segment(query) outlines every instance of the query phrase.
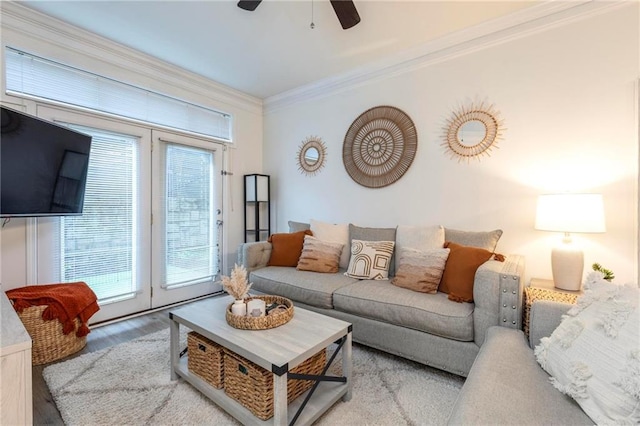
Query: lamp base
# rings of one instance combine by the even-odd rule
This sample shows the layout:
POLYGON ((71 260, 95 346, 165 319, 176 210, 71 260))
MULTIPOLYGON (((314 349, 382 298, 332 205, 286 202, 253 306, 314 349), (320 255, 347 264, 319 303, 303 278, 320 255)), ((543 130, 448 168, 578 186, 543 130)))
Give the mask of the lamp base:
POLYGON ((581 287, 584 268, 584 264, 583 251, 572 243, 570 238, 565 237, 562 244, 553 249, 551 258, 553 279, 555 287, 560 289, 572 291, 579 291, 581 287))

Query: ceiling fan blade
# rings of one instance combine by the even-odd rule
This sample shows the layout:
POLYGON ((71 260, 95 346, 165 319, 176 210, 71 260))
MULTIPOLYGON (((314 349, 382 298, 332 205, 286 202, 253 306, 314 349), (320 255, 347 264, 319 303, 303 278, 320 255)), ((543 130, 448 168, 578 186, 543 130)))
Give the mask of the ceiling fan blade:
POLYGON ((244 10, 250 11, 254 11, 258 6, 261 2, 263 0, 241 0, 237 3, 238 7, 244 10))
POLYGON ((354 26, 360 22, 360 17, 352 0, 330 0, 331 5, 332 5, 337 16, 340 22, 343 29, 348 29, 354 26))

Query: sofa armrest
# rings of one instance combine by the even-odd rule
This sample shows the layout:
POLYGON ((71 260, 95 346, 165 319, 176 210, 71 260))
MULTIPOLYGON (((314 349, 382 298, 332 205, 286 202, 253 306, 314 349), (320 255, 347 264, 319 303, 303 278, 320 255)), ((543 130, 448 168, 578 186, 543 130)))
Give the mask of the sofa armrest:
POLYGON ((482 347, 456 400, 447 424, 464 426, 473 425, 537 426, 542 425, 589 425, 593 423, 574 400, 555 389, 549 379, 549 375, 540 367, 527 343, 523 331, 498 326, 488 329, 485 343, 482 347))
POLYGON ((522 314, 524 265, 524 257, 519 255, 508 255, 503 263, 492 259, 480 266, 476 272, 474 284, 474 341, 480 347, 483 343, 487 329, 492 326, 499 325, 517 329, 522 329, 522 314))
POLYGON ((257 242, 252 242, 241 244, 238 250, 237 263, 245 267, 248 273, 249 272, 266 266, 271 256, 272 244, 265 241, 261 241, 257 242))
POLYGON ((533 348, 539 344, 541 338, 550 336, 560 323, 564 314, 573 306, 572 304, 554 301, 537 300, 533 302, 530 309, 529 342, 530 347, 533 348))

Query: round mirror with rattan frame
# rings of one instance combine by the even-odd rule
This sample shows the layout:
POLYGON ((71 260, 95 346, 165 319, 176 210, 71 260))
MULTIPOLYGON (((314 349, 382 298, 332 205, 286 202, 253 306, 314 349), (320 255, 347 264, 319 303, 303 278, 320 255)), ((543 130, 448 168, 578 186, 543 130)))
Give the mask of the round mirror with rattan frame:
POLYGON ((444 141, 442 145, 452 158, 458 158, 459 161, 475 158, 479 160, 481 156, 485 155, 490 156, 490 151, 497 146, 498 141, 502 138, 503 130, 504 132, 503 122, 499 117, 499 112, 491 105, 473 103, 468 106, 463 106, 453 113, 451 118, 447 120, 447 122, 443 130, 443 137, 444 141), (483 132, 474 131, 474 138, 470 138, 471 142, 464 138, 465 130, 465 126, 469 128, 472 123, 476 128, 479 124, 485 127, 483 132), (478 138, 478 133, 484 134, 478 138))
POLYGON ((326 147, 323 141, 318 136, 310 136, 302 142, 297 154, 297 161, 299 170, 304 174, 311 176, 316 174, 324 167, 326 160, 326 147))
POLYGON ((403 176, 412 163, 417 151, 417 133, 415 125, 409 116, 398 108, 387 106, 379 106, 370 109, 361 114, 352 124, 346 134, 343 146, 343 161, 346 171, 354 181, 363 186, 373 188, 385 187, 395 182, 403 176))

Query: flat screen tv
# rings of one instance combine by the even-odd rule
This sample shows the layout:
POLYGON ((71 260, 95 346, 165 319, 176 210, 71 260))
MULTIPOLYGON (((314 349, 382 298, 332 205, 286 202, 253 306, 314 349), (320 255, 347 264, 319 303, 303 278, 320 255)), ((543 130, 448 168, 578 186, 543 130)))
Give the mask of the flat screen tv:
POLYGON ((92 137, 5 107, 1 107, 0 162, 0 217, 24 217, 78 215, 82 213, 92 137))

